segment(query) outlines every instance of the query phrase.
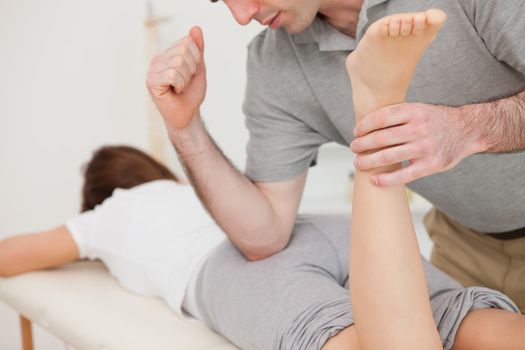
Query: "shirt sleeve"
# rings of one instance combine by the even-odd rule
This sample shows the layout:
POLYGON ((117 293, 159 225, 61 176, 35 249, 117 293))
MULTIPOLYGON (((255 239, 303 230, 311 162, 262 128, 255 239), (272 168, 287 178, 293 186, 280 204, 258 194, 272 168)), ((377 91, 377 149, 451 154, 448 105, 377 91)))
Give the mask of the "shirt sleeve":
MULTIPOLYGON (((246 118, 246 126, 249 132, 249 138, 247 149, 246 176, 255 181, 280 181, 292 178, 307 170, 309 166, 315 165, 318 150, 321 145, 331 141, 301 120, 301 105, 277 92, 283 88, 275 86, 278 82, 269 80, 270 75, 276 80, 276 65, 261 61, 252 47, 248 54, 247 81, 243 110, 246 118), (269 68, 272 72, 266 72, 269 68)), ((287 79, 286 72, 281 72, 277 80, 287 79)), ((301 88, 297 88, 296 93, 300 93, 301 88)), ((288 93, 293 97, 293 92, 288 93)))
POLYGON ((491 52, 494 57, 508 65, 525 76, 525 41, 523 37, 525 33, 525 1, 483 0, 462 0, 466 12, 487 48, 491 52))
POLYGON ((135 209, 137 195, 136 188, 129 190, 121 189, 117 188, 110 196, 92 210, 83 213, 66 223, 66 226, 72 235, 79 249, 80 257, 92 260, 96 259, 100 259, 104 261, 105 257, 109 251, 119 251, 122 247, 123 237, 125 237, 134 223, 134 218, 137 213, 135 209))
POLYGON ((92 247, 92 240, 94 233, 96 224, 97 214, 94 209, 82 213, 76 217, 70 220, 66 223, 66 227, 70 233, 79 250, 79 255, 81 259, 88 259, 93 260, 97 258, 92 247))

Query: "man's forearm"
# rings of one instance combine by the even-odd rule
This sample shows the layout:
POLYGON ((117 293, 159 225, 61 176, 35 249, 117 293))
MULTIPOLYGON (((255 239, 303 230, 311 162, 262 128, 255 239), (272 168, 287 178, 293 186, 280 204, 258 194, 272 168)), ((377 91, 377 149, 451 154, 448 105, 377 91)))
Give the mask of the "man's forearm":
POLYGON ((224 155, 207 132, 200 117, 196 117, 188 128, 182 132, 170 136, 194 189, 204 205, 232 241, 243 253, 249 259, 256 260, 270 255, 282 249, 287 243, 289 237, 288 228, 282 225, 270 203, 260 190, 245 176, 238 171, 224 155))
POLYGON ((275 200, 279 196, 266 188, 281 185, 254 184, 235 169, 223 155, 205 130, 198 111, 206 96, 206 67, 204 61, 204 41, 202 30, 196 26, 191 29, 188 34, 167 50, 152 59, 146 82, 150 95, 163 118, 171 141, 177 150, 188 175, 199 197, 208 210, 237 247, 250 259, 259 259, 274 253, 284 247, 290 237, 294 216, 290 214, 291 210, 283 205, 281 200, 275 200))
POLYGON ((516 95, 490 102, 477 104, 468 105, 461 107, 462 115, 468 131, 473 134, 485 152, 490 153, 500 153, 513 152, 525 150, 525 90, 516 95))

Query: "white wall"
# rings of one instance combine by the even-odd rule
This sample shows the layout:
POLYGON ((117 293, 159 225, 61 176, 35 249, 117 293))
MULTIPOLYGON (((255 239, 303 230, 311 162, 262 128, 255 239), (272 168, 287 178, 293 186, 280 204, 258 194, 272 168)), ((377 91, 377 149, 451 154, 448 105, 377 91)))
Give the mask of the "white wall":
MULTIPOLYGON (((146 69, 143 22, 146 10, 145 1, 114 0, 110 1, 66 0, 1 0, 0 5, 0 161, 0 236, 18 232, 29 231, 59 224, 79 211, 80 167, 89 157, 93 149, 105 143, 127 143, 143 148, 147 147, 146 91, 144 81, 146 69)), ((153 2, 157 14, 171 16, 171 21, 163 26, 161 31, 163 46, 169 46, 193 24, 202 24, 206 36, 209 79, 208 97, 203 108, 203 114, 212 133, 231 159, 242 168, 244 163, 247 134, 244 128, 241 106, 245 77, 244 67, 246 43, 261 28, 257 25, 241 28, 231 19, 223 3, 212 4, 207 1, 161 0, 153 2)))

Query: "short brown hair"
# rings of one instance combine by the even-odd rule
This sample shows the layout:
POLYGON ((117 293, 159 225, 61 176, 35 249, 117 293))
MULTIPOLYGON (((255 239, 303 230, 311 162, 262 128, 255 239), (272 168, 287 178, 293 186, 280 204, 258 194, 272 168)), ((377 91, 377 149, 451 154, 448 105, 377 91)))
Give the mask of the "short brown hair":
POLYGON ((178 178, 166 167, 145 153, 135 148, 127 146, 104 146, 95 151, 91 159, 85 167, 84 174, 84 182, 82 192, 82 201, 81 210, 82 212, 93 209, 97 205, 103 202, 106 198, 110 197, 116 188, 130 188, 153 180, 166 179, 178 182, 178 178))

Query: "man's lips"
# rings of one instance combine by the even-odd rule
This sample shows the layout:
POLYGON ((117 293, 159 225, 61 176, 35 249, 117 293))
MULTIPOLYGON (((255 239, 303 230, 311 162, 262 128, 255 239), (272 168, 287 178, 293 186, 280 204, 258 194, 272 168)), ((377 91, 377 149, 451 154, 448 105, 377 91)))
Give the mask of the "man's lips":
POLYGON ((280 16, 281 12, 279 12, 272 17, 268 19, 263 22, 263 25, 267 25, 271 28, 273 29, 277 29, 279 27, 280 23, 280 16))

